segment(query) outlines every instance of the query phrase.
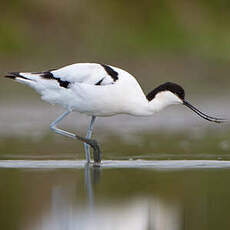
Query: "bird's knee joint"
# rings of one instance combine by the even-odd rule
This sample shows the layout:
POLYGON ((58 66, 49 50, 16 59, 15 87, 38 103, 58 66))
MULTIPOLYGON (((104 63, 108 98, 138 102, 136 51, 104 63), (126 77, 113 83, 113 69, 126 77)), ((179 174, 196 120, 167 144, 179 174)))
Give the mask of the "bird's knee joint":
POLYGON ((56 130, 56 126, 51 124, 50 127, 50 128, 52 131, 56 130))

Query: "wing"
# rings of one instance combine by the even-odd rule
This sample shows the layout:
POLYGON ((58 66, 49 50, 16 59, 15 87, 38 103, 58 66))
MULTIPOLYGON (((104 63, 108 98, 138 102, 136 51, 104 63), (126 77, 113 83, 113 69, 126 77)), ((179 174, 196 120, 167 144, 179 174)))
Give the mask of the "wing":
POLYGON ((46 72, 48 73, 43 76, 45 77, 53 79, 57 79, 58 82, 59 80, 59 84, 70 85, 74 83, 82 83, 94 85, 103 85, 114 84, 118 79, 118 72, 112 67, 108 65, 101 64, 87 63, 77 63, 79 64, 75 64, 64 67, 56 70, 46 72))
POLYGON ((106 85, 113 84, 119 79, 118 72, 118 68, 112 67, 108 65, 92 63, 78 63, 63 67, 59 69, 51 70, 43 72, 26 73, 20 72, 13 72, 6 76, 6 77, 15 79, 22 83, 28 84, 32 86, 40 85, 41 82, 44 87, 45 85, 48 87, 54 85, 58 85, 54 83, 58 83, 60 87, 69 88, 72 84, 77 83, 83 83, 93 85, 106 85))

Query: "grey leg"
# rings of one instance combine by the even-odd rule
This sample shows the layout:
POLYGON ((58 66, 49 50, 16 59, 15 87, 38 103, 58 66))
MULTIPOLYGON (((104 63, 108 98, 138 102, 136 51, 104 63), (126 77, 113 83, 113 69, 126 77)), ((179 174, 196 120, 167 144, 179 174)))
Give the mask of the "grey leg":
POLYGON ((67 111, 65 112, 61 115, 54 121, 50 124, 50 126, 51 130, 61 135, 62 135, 76 139, 76 135, 72 133, 62 130, 56 127, 57 124, 65 118, 63 117, 65 117, 71 113, 71 111, 67 111))
MULTIPOLYGON (((88 128, 86 137, 87 139, 91 139, 93 128, 93 126, 95 122, 96 116, 92 116, 90 124, 88 128)), ((85 143, 84 142, 84 147, 86 156, 87 162, 90 162, 90 145, 89 145, 85 143)))
MULTIPOLYGON (((100 163, 101 159, 101 152, 98 143, 94 140, 89 138, 85 138, 77 135, 60 129, 56 127, 57 124, 64 119, 67 115, 71 113, 71 111, 66 111, 53 122, 50 125, 51 130, 59 134, 69 137, 74 138, 72 139, 77 139, 81 141, 86 143, 92 147, 93 149, 94 162, 96 163, 100 163)), ((94 121, 92 122, 91 120, 92 125, 94 123, 94 121)), ((95 118, 94 119, 95 121, 95 118)), ((92 134, 92 131, 91 132, 92 134)), ((87 160, 88 162, 88 159, 87 160)))

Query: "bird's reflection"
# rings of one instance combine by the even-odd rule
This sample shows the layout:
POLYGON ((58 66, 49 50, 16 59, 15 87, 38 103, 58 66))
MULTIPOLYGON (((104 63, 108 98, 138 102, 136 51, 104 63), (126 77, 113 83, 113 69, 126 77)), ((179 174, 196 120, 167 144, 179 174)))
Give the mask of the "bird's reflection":
MULTIPOLYGON (((122 171, 119 169, 113 170, 105 169, 86 164, 83 169, 69 170, 62 170, 55 174, 49 185, 51 189, 50 200, 47 200, 47 208, 42 211, 42 215, 38 216, 30 223, 29 228, 23 229, 44 230, 51 230, 94 229, 107 230, 114 229, 119 230, 130 229, 134 230, 159 229, 168 229, 175 230, 180 229, 181 221, 183 217, 181 206, 177 201, 169 199, 165 196, 158 195, 157 187, 155 192, 144 195, 140 195, 141 189, 132 183, 134 178, 139 186, 140 181, 144 187, 146 183, 144 176, 140 178, 130 177, 129 171, 122 171), (122 184, 121 178, 126 182, 122 184), (101 176, 103 169, 103 179, 101 176), (118 193, 123 195, 117 196, 118 193), (102 195, 101 191, 105 191, 102 195), (132 192, 134 190, 140 190, 132 192)), ((149 170, 150 176, 153 173, 149 170)), ((135 175, 134 170, 131 175, 135 175)))
MULTIPOLYGON (((2 182, 1 191, 2 201, 0 207, 3 229, 9 229, 17 224, 17 229, 30 230, 74 230, 79 229, 108 230, 112 229, 121 230, 130 229, 134 230, 167 229, 173 230, 188 229, 210 229, 210 225, 215 229, 224 229, 229 229, 229 225, 227 208, 230 190, 228 184, 230 173, 230 169, 213 169, 159 170, 155 168, 149 168, 137 167, 138 161, 126 163, 124 168, 117 168, 112 166, 118 163, 113 161, 103 162, 101 169, 88 165, 83 161, 62 161, 57 164, 63 164, 66 168, 29 168, 13 170, 9 169, 2 169, 0 176, 2 182), (128 167, 128 165, 135 166, 135 168, 128 167)), ((40 166, 44 162, 32 161, 40 166)))
POLYGON ((89 209, 91 212, 91 214, 93 214, 94 206, 94 186, 97 184, 99 184, 101 175, 101 168, 97 166, 95 167, 88 163, 87 164, 86 162, 84 171, 85 175, 85 182, 86 190, 88 201, 89 209))
POLYGON ((84 187, 77 181, 73 181, 67 186, 60 185, 56 185, 52 187, 51 203, 51 207, 50 211, 48 215, 44 215, 42 220, 43 226, 42 228, 40 225, 39 229, 56 229, 66 230, 79 229, 88 229, 89 226, 93 226, 97 225, 97 219, 95 215, 96 210, 95 203, 95 186, 100 183, 101 167, 94 167, 90 164, 86 164, 84 168, 84 187), (79 186, 81 186, 81 191, 85 191, 84 193, 86 196, 86 201, 84 205, 82 205, 82 197, 81 192, 78 191, 79 186))

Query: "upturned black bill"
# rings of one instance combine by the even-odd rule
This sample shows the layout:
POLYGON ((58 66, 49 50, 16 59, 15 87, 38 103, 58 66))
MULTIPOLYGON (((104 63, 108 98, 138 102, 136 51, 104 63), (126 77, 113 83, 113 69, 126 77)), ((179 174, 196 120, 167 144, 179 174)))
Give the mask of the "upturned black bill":
POLYGON ((185 100, 184 99, 183 104, 192 110, 201 117, 207 120, 212 122, 221 123, 226 121, 226 119, 219 118, 213 117, 210 116, 203 113, 196 108, 188 102, 185 100))

